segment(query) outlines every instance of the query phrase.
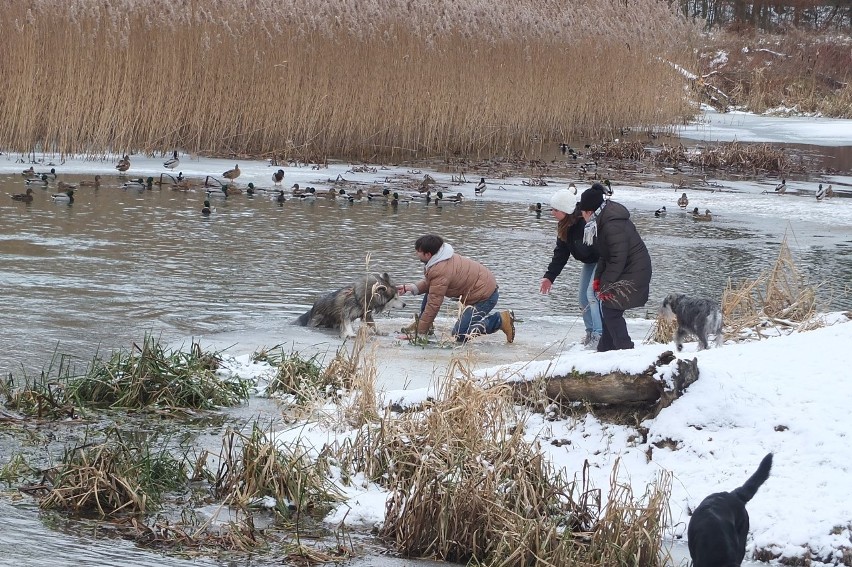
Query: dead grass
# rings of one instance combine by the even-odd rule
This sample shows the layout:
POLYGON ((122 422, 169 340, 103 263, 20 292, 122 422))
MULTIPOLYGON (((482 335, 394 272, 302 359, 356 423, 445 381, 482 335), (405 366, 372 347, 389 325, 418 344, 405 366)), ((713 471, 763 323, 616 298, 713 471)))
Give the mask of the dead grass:
POLYGON ((674 166, 685 165, 705 169, 720 169, 732 172, 756 174, 766 172, 777 172, 784 173, 804 170, 804 164, 791 158, 782 148, 764 143, 748 144, 733 142, 697 148, 689 152, 681 145, 672 146, 664 145, 653 155, 656 163, 674 166))
POLYGON ((484 390, 471 380, 448 378, 465 372, 464 361, 455 361, 436 398, 419 409, 399 416, 387 412, 379 424, 362 429, 359 437, 340 446, 337 457, 342 466, 360 472, 391 490, 380 535, 406 556, 432 556, 448 561, 495 565, 566 564, 591 565, 653 565, 644 560, 655 556, 659 546, 667 490, 654 491, 655 498, 640 504, 626 488, 618 484, 605 511, 601 509, 601 492, 589 485, 587 470, 577 472, 580 479, 569 479, 546 460, 538 446, 524 439, 524 423, 517 422, 507 386, 496 386, 484 390))
POLYGON ((686 80, 666 60, 692 65, 697 26, 676 14, 665 0, 639 0, 626 8, 622 3, 578 0, 567 10, 563 4, 533 0, 495 4, 473 0, 399 4, 388 0, 354 4, 323 0, 309 2, 254 0, 236 4, 226 0, 164 3, 158 0, 37 0, 9 0, 0 15, 0 49, 13 64, 0 69, 4 89, 0 95, 0 147, 22 151, 73 152, 85 154, 188 151, 203 154, 266 157, 278 161, 347 157, 521 154, 542 141, 616 132, 623 126, 652 126, 678 123, 694 113, 683 94, 686 80))
POLYGON ((746 107, 752 111, 760 113, 774 109, 795 108, 797 112, 816 113, 839 118, 852 118, 852 86, 850 82, 849 51, 852 45, 847 35, 807 32, 790 28, 784 35, 758 33, 753 30, 739 30, 735 33, 719 33, 711 37, 700 58, 703 80, 714 92, 719 91, 728 96, 720 98, 727 104, 746 107))

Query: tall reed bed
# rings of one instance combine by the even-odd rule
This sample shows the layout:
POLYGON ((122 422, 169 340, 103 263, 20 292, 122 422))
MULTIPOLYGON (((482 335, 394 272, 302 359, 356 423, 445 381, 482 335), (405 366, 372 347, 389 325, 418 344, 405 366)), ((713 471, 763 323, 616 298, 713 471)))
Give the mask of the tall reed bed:
POLYGON ((83 153, 186 150, 206 154, 247 154, 270 157, 363 157, 386 156, 421 157, 449 154, 485 155, 519 153, 539 142, 617 131, 620 127, 674 123, 691 113, 684 91, 685 79, 667 61, 691 65, 696 28, 673 12, 665 0, 602 0, 487 2, 477 0, 421 2, 313 0, 307 4, 293 0, 201 0, 169 2, 154 0, 9 0, 0 15, 0 49, 10 63, 0 68, 0 147, 24 151, 34 150, 83 153))

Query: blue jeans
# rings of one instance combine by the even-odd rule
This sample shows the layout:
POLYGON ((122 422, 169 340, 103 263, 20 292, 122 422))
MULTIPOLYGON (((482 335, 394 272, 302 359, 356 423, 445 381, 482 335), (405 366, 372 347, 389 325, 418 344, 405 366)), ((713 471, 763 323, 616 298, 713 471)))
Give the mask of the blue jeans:
MULTIPOLYGON (((499 290, 495 291, 489 298, 473 305, 464 306, 461 315, 453 327, 452 334, 460 344, 478 335, 485 334, 491 334, 501 329, 502 319, 499 312, 489 314, 496 305, 499 297, 499 290)), ((428 292, 423 297, 420 313, 424 311, 428 301, 428 292)))
POLYGON ((600 305, 593 289, 593 278, 596 267, 596 263, 583 263, 580 273, 579 290, 578 296, 586 331, 599 336, 603 333, 603 325, 600 305))

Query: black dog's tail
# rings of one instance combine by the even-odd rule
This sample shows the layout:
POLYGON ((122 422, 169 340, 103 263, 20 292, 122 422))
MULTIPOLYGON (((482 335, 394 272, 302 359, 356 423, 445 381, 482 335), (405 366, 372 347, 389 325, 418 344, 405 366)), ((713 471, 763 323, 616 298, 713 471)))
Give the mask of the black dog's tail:
POLYGON ((773 454, 769 452, 762 460, 756 472, 740 487, 732 492, 744 503, 749 502, 754 496, 760 487, 769 477, 772 464, 773 454))

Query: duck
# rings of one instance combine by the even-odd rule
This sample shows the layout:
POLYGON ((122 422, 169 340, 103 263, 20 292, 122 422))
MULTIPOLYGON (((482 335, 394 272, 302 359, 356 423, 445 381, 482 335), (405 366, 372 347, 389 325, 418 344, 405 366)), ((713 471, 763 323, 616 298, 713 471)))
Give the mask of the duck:
POLYGON ((128 155, 124 155, 119 161, 115 167, 122 175, 129 170, 131 165, 128 155))
POLYGON ((210 215, 212 211, 209 200, 205 200, 203 204, 203 206, 201 210, 202 215, 206 216, 210 215))
POLYGON ((286 199, 283 188, 279 190, 278 194, 275 199, 276 199, 277 203, 282 204, 286 201, 286 199))
POLYGON ((531 212, 541 213, 542 209, 542 205, 540 202, 536 202, 538 203, 530 204, 528 210, 531 212))
POLYGON ((780 194, 784 194, 786 191, 786 179, 782 178, 782 182, 775 187, 775 192, 780 194))
POLYGON ((654 214, 655 214, 655 217, 665 217, 667 213, 666 208, 667 207, 663 206, 662 207, 656 210, 654 214))
POLYGON ((369 199, 383 199, 386 201, 390 199, 390 195, 391 193, 389 189, 385 188, 381 192, 375 191, 367 191, 367 195, 369 199))
POLYGON ((61 202, 70 204, 74 202, 74 199, 73 195, 75 190, 71 189, 61 193, 52 194, 51 199, 55 202, 61 202))
POLYGON ((826 190, 824 189, 823 184, 819 184, 818 188, 815 194, 816 200, 818 201, 822 201, 825 197, 826 190))
POLYGON ((570 182, 572 183, 569 183, 568 188, 571 192, 572 190, 572 194, 575 195, 577 194, 577 188, 574 182, 570 182))
POLYGON ((180 161, 178 156, 178 152, 175 150, 173 153, 173 157, 165 161, 163 165, 166 169, 173 170, 179 165, 180 161))
POLYGON ((481 178, 479 182, 475 187, 475 196, 479 196, 483 195, 487 188, 484 177, 481 177, 481 178))
POLYGON ((48 172, 44 173, 37 173, 37 175, 43 175, 51 177, 55 180, 57 178, 57 174, 55 168, 51 168, 48 172))
POLYGON ((400 204, 407 205, 411 204, 411 198, 407 196, 400 196, 398 192, 393 192, 391 199, 391 204, 395 206, 400 204))
POLYGON ((57 183, 57 188, 61 191, 75 190, 77 187, 76 185, 64 182, 65 181, 59 181, 58 185, 57 183))
POLYGON ((291 189, 292 196, 295 198, 298 198, 302 200, 312 200, 316 198, 316 193, 315 188, 312 187, 300 188, 297 182, 291 189))
POLYGON ((363 191, 360 187, 355 193, 351 195, 347 195, 347 198, 350 203, 360 203, 365 202, 371 198, 363 191))
POLYGON ((33 166, 30 166, 29 168, 22 171, 22 175, 26 177, 33 176, 37 175, 36 174, 36 173, 33 166))
POLYGON ((234 168, 226 171, 221 175, 225 178, 232 181, 239 177, 241 172, 237 163, 234 168))
POLYGON ((830 183, 826 189, 825 196, 828 200, 829 199, 833 198, 835 195, 835 193, 833 189, 831 184, 830 183))
POLYGON ((612 197, 612 196, 614 192, 612 188, 611 183, 609 179, 605 179, 603 183, 606 187, 605 191, 605 195, 608 197, 612 197))
POLYGON ((48 178, 46 174, 41 174, 34 177, 27 178, 24 182, 28 185, 41 185, 48 186, 48 178))
POLYGON ((91 187, 98 188, 100 187, 101 177, 100 175, 95 175, 94 180, 84 180, 79 182, 79 187, 91 187))
POLYGON ((680 198, 678 198, 677 202, 678 206, 682 209, 686 209, 689 203, 687 196, 688 195, 684 192, 680 198))
POLYGON ((341 189, 342 190, 335 190, 333 187, 322 193, 319 196, 332 200, 336 199, 339 195, 345 195, 345 190, 341 189))
POLYGON ((431 190, 428 190, 424 193, 410 194, 410 198, 414 201, 420 202, 421 201, 428 204, 432 201, 432 197, 431 190))
POLYGON ((272 178, 273 181, 275 185, 280 185, 284 178, 285 174, 284 170, 280 168, 277 172, 273 173, 272 178))
POLYGON ((121 189, 152 189, 153 183, 153 177, 149 177, 144 180, 141 178, 132 179, 122 184, 121 189))
POLYGON ((11 195, 12 199, 18 201, 26 202, 28 203, 33 201, 33 198, 32 194, 33 192, 32 188, 27 188, 26 193, 15 194, 11 195))
POLYGON ((222 187, 222 191, 228 195, 233 195, 242 194, 243 190, 237 186, 233 184, 229 184, 222 187))
POLYGON ((695 207, 692 214, 693 220, 700 221, 711 221, 712 217, 711 213, 709 209, 705 209, 705 213, 700 214, 697 207, 695 207))
POLYGON ((260 192, 260 190, 254 186, 253 182, 248 182, 246 190, 246 194, 251 197, 260 192))
POLYGON ((442 192, 438 191, 436 199, 436 205, 439 200, 444 201, 451 204, 458 204, 463 202, 464 198, 463 194, 459 192, 455 195, 444 196, 442 192))

